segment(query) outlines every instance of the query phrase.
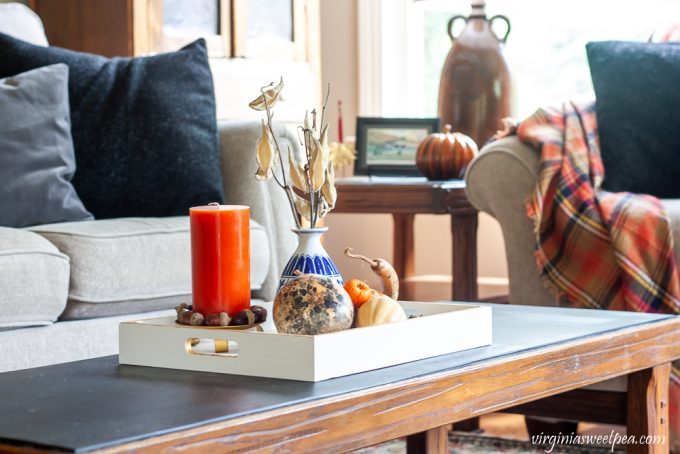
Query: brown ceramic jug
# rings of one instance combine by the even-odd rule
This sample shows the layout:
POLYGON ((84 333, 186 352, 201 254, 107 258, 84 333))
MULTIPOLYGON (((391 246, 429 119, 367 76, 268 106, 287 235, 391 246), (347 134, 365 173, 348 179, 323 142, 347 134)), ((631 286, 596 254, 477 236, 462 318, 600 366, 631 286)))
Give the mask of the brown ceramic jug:
POLYGON ((457 130, 471 137, 480 148, 501 128, 501 119, 510 115, 510 80, 508 68, 502 53, 502 48, 510 31, 510 22, 505 16, 499 15, 486 19, 484 0, 473 0, 471 14, 467 17, 458 15, 451 18, 448 23, 448 33, 452 41, 452 46, 444 65, 440 82, 439 103, 439 115, 441 124, 454 124, 457 130), (505 21, 506 29, 503 37, 499 38, 492 29, 495 21, 505 21), (453 28, 458 21, 465 21, 465 28, 458 36, 454 36, 453 28))

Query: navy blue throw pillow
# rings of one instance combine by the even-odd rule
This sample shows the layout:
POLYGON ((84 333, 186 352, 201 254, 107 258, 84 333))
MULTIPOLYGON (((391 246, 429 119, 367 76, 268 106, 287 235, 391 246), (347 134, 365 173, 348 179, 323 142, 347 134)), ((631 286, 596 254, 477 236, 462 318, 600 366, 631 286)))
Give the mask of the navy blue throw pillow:
POLYGON ((607 42, 591 42, 586 46, 592 79, 596 95, 596 109, 602 157, 605 171, 603 188, 614 192, 625 191, 648 194, 663 198, 675 198, 680 197, 680 70, 680 43, 607 42))
POLYGON ((72 135, 74 144, 77 170, 72 182, 85 206, 98 218, 188 215, 189 207, 223 200, 213 83, 204 40, 199 40, 175 52, 146 57, 108 59, 100 56, 53 47, 36 46, 0 33, 0 78, 57 63, 65 63, 69 68, 69 91, 72 135))

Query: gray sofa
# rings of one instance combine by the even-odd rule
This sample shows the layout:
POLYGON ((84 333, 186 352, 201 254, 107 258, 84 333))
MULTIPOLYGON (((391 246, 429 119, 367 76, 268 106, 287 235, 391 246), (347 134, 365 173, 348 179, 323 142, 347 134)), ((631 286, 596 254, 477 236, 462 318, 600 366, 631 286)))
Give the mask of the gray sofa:
MULTIPOLYGON (((471 203, 480 210, 493 216, 500 224, 504 238, 509 277, 510 302, 514 304, 549 306, 557 305, 556 300, 542 283, 537 271, 533 254, 535 242, 532 223, 526 215, 525 202, 534 189, 537 181, 539 164, 539 152, 513 136, 493 142, 482 149, 479 156, 469 166, 466 176, 466 193, 471 203)), ((680 263, 680 199, 665 199, 661 201, 670 217, 672 225, 676 260, 680 263)))
MULTIPOLYGON (((118 325, 121 321, 170 314, 175 304, 191 301, 190 243, 188 217, 136 218, 100 220, 54 224, 21 229, 0 228, 0 345, 0 372, 115 354, 118 348, 118 325)), ((252 297, 256 300, 272 300, 282 268, 296 245, 291 214, 283 192, 272 182, 262 183, 255 180, 254 148, 260 132, 259 122, 223 122, 219 126, 225 198, 228 203, 251 206, 251 279, 252 297)), ((294 136, 282 127, 278 132, 283 141, 295 146, 294 136)))

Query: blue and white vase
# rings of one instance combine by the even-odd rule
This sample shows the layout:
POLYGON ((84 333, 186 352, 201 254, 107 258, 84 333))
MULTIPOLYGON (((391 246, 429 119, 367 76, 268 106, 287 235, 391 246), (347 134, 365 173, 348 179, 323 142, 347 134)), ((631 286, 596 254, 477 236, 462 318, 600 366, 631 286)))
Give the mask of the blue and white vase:
POLYGON ((344 286, 344 282, 339 272, 337 267, 321 243, 321 235, 327 231, 329 227, 319 227, 315 228, 308 228, 292 229, 299 236, 299 243, 297 248, 285 267, 280 280, 280 287, 297 277, 294 273, 297 270, 305 274, 314 274, 329 277, 341 286, 344 286))

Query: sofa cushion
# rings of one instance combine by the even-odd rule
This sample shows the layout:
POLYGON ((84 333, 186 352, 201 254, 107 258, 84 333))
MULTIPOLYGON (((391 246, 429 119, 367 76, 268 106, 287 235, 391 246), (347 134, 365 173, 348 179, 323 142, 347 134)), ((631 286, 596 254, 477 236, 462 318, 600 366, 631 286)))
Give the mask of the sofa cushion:
POLYGON ((680 197, 680 161, 677 156, 680 144, 680 93, 676 88, 680 77, 680 43, 609 42, 589 42, 587 49, 589 64, 596 96, 596 109, 602 158, 605 170, 604 189, 615 192, 626 191, 649 194, 663 198, 680 197))
POLYGON ((97 218, 114 218, 132 216, 167 216, 188 215, 189 207, 223 200, 223 192, 218 144, 213 83, 204 40, 199 40, 175 52, 144 57, 108 59, 100 56, 53 47, 39 47, 0 33, 0 78, 55 63, 65 63, 70 67, 69 90, 73 139, 78 170, 73 179, 73 184, 88 210, 97 218))
POLYGON ((11 3, 7 4, 0 4, 0 32, 31 43, 37 45, 44 46, 48 46, 48 42, 41 19, 36 13, 24 4, 16 3, 11 3))
POLYGON ((68 67, 63 64, 56 64, 0 79, 0 178, 4 188, 0 196, 0 225, 10 227, 23 227, 32 225, 92 219, 92 215, 86 210, 71 183, 75 168, 75 161, 72 138, 68 94, 68 67))
POLYGON ((62 312, 67 302, 69 279, 69 258, 58 251, 56 247, 48 241, 34 233, 22 230, 0 227, 0 329, 50 324, 56 320, 62 312))
MULTIPOLYGON (((30 228, 46 238, 71 259, 71 275, 67 309, 61 319, 77 319, 163 309, 191 300, 191 263, 189 225, 189 217, 170 217, 166 218, 127 218, 55 224, 30 228)), ((269 265, 269 248, 265 230, 258 224, 251 220, 251 288, 259 289, 264 281, 269 265)))

